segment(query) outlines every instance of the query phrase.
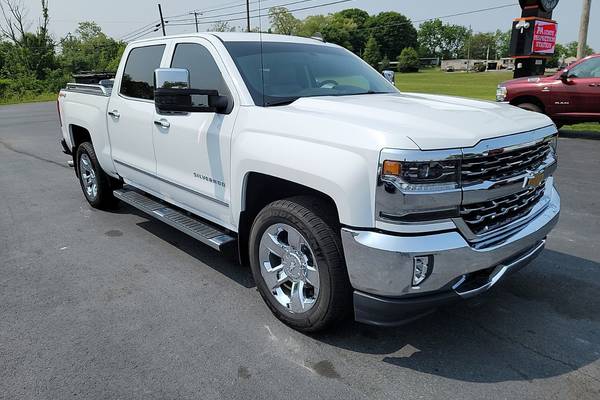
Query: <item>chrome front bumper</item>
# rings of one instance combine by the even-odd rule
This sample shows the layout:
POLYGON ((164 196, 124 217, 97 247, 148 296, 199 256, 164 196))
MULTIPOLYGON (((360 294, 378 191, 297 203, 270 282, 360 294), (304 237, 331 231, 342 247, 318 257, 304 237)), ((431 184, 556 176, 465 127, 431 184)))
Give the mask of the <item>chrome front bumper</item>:
POLYGON ((412 298, 439 293, 451 293, 460 297, 469 297, 490 289, 508 271, 524 265, 536 256, 542 249, 547 235, 557 222, 560 210, 560 196, 552 185, 547 207, 523 227, 497 245, 484 248, 477 248, 471 245, 458 230, 439 233, 411 235, 397 235, 346 228, 342 228, 342 239, 350 281, 355 290, 363 295, 390 298, 412 298), (433 255, 433 269, 430 276, 418 286, 412 286, 413 264, 413 257, 433 255), (483 270, 489 270, 486 280, 476 287, 468 278, 483 270))

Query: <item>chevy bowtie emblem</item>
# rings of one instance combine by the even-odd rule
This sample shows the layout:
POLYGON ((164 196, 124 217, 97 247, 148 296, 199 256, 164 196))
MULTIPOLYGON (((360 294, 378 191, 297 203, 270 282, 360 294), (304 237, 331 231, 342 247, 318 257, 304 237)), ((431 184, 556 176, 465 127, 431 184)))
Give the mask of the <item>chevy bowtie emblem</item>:
POLYGON ((524 182, 523 187, 528 187, 537 188, 543 182, 544 178, 544 172, 540 172, 534 175, 530 175, 526 176, 524 182))

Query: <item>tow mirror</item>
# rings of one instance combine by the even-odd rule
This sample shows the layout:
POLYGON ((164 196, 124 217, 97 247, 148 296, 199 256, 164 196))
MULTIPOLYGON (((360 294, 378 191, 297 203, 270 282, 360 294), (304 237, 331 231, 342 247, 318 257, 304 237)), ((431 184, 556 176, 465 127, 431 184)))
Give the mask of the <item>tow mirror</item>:
POLYGON ((228 99, 224 96, 220 96, 217 90, 194 89, 190 88, 189 72, 187 69, 171 68, 160 68, 155 70, 154 78, 155 84, 154 100, 156 108, 159 113, 186 112, 225 113, 228 107, 228 99))

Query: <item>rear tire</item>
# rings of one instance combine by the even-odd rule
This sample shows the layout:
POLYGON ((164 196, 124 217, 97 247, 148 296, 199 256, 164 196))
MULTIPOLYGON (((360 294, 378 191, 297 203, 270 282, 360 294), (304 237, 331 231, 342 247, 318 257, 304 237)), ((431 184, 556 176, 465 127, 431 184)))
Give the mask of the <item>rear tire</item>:
POLYGON ((517 104, 517 107, 530 111, 539 113, 543 113, 543 111, 540 106, 537 105, 533 103, 520 103, 522 104, 517 104))
POLYGON ((265 207, 257 216, 251 229, 249 246, 251 268, 258 289, 264 301, 276 317, 294 329, 305 332, 314 332, 326 329, 349 314, 352 309, 352 292, 344 259, 339 229, 339 223, 332 218, 334 212, 328 204, 317 198, 300 196, 273 202, 265 207))
POLYGON ((113 191, 121 186, 120 182, 106 174, 102 169, 98 161, 93 147, 90 142, 84 142, 77 147, 76 156, 76 166, 81 187, 85 197, 88 202, 92 207, 100 209, 106 209, 113 208, 117 205, 118 201, 113 195, 113 191))

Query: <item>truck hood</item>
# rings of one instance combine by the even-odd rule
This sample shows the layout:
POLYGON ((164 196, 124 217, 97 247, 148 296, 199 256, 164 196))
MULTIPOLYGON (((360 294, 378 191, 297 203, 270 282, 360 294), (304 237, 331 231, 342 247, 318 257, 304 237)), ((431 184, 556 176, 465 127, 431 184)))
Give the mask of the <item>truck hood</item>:
POLYGON ((505 104, 473 100, 457 97, 407 93, 360 95, 352 96, 301 98, 285 108, 290 112, 307 114, 337 120, 344 124, 350 123, 359 126, 367 131, 374 131, 384 135, 386 147, 397 147, 397 143, 405 142, 407 137, 423 150, 470 147, 485 139, 523 132, 548 126, 553 123, 548 117, 505 104))
POLYGON ((501 83, 500 86, 504 86, 509 87, 513 85, 532 84, 544 83, 546 82, 555 81, 558 79, 554 76, 533 76, 529 77, 525 77, 508 80, 501 83))

